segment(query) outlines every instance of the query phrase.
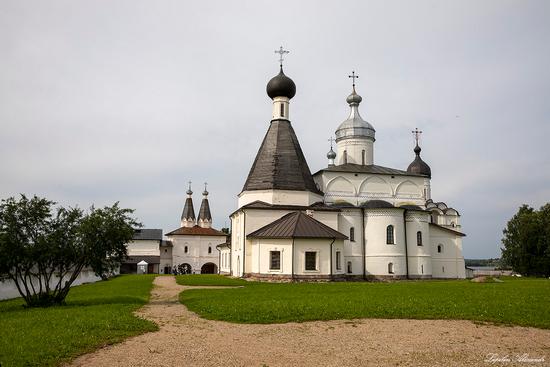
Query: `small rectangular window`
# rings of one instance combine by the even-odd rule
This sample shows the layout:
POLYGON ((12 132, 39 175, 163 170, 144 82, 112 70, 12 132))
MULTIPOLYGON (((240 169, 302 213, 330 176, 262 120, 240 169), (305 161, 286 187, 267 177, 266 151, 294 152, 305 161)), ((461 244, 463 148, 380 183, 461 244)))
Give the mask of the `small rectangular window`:
POLYGON ((305 252, 305 270, 309 271, 313 270, 317 270, 316 257, 317 253, 315 252, 305 252))
POLYGON ((366 150, 362 150, 362 165, 365 165, 365 160, 366 162, 365 156, 366 158, 365 151, 366 150))
POLYGON ((270 251, 270 270, 280 270, 281 260, 281 252, 279 251, 270 251))
POLYGON ((280 107, 280 113, 281 117, 284 117, 284 104, 281 104, 280 107))
POLYGON ((348 273, 352 273, 352 263, 353 262, 349 261, 347 263, 347 271, 348 273))
POLYGON ((341 270, 341 253, 342 252, 338 251, 336 253, 336 270, 341 270))
POLYGON ((354 228, 355 227, 351 227, 350 230, 350 241, 354 242, 355 241, 354 228))

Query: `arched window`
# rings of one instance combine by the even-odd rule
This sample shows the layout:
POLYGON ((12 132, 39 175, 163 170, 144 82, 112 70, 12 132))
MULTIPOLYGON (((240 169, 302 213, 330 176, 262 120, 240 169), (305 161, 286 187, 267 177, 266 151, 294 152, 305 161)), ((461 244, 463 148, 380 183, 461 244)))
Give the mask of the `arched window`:
POLYGON ((417 246, 421 246, 423 245, 422 242, 422 233, 423 232, 419 231, 417 233, 417 246))
POLYGON ((393 263, 389 263, 388 266, 388 272, 389 274, 393 274, 394 272, 394 270, 393 263))
POLYGON ((188 246, 185 246, 184 249, 184 253, 188 253, 188 246))
POLYGON ((347 164, 347 150, 344 150, 343 153, 343 164, 347 164))
POLYGON ((442 253, 443 251, 443 245, 441 244, 439 244, 437 248, 438 253, 442 253))
POLYGON ((365 150, 362 150, 362 165, 366 165, 365 164, 366 159, 365 150))
POLYGON ((352 273, 352 263, 353 262, 349 261, 347 263, 347 271, 348 273, 352 273))
POLYGON ((394 226, 392 225, 388 225, 387 228, 387 244, 394 244, 394 226))
POLYGON ((455 227, 456 226, 454 221, 451 222, 451 227, 455 227))
POLYGON ((211 254, 212 253, 212 249, 210 245, 208 248, 208 254, 211 254))
POLYGON ((350 230, 350 236, 349 234, 350 241, 354 242, 355 240, 354 231, 354 227, 351 227, 350 230))

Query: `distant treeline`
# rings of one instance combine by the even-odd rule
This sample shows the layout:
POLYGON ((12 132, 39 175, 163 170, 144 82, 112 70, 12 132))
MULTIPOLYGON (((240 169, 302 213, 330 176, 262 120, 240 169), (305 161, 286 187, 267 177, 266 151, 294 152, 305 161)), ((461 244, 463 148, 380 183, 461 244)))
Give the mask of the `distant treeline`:
POLYGON ((483 266, 496 267, 500 267, 501 265, 501 259, 499 258, 493 258, 489 259, 465 259, 465 265, 468 266, 483 266))

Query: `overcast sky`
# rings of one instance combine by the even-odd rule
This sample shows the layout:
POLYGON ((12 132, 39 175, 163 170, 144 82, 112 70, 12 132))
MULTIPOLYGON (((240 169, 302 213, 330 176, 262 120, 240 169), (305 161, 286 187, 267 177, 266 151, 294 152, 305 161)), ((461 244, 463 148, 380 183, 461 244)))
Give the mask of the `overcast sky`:
POLYGON ((272 104, 265 92, 266 82, 279 71, 274 50, 282 45, 291 51, 285 62, 285 72, 296 82, 297 92, 291 103, 291 119, 312 173, 326 165, 327 140, 349 113, 345 99, 352 89, 347 75, 354 69, 360 76, 356 88, 362 96, 361 113, 376 128, 375 163, 404 170, 414 158, 411 129, 422 129, 422 158, 432 167, 432 199, 445 202, 462 213, 465 258, 498 257, 503 227, 523 202, 538 208, 550 199, 550 1, 232 1, 38 1, 0 1, 0 196, 4 198, 21 193, 41 195, 65 205, 100 206, 120 201, 123 206, 136 209, 136 215, 147 228, 177 229, 188 180, 193 181, 195 208, 199 208, 203 181, 208 181, 215 228, 229 225, 228 215, 236 209, 237 198, 270 121, 272 104))

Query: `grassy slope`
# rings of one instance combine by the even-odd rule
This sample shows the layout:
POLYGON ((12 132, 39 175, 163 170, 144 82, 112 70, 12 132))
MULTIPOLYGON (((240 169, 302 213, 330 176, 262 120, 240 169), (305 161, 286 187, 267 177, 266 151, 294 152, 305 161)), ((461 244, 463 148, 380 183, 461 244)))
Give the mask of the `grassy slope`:
POLYGON ((23 301, 19 299, 0 302, 0 366, 55 365, 103 345, 118 342, 127 337, 158 329, 154 323, 133 316, 132 312, 148 302, 154 276, 146 275, 144 276, 120 276, 108 281, 74 287, 69 293, 66 306, 32 309, 22 308, 23 301))
POLYGON ((501 283, 473 283, 469 281, 407 281, 391 283, 293 283, 279 284, 246 282, 244 288, 213 290, 191 290, 183 292, 179 299, 191 310, 206 318, 243 323, 278 323, 296 321, 364 318, 458 319, 462 319, 550 328, 550 281, 543 279, 519 279, 507 278, 501 283))

